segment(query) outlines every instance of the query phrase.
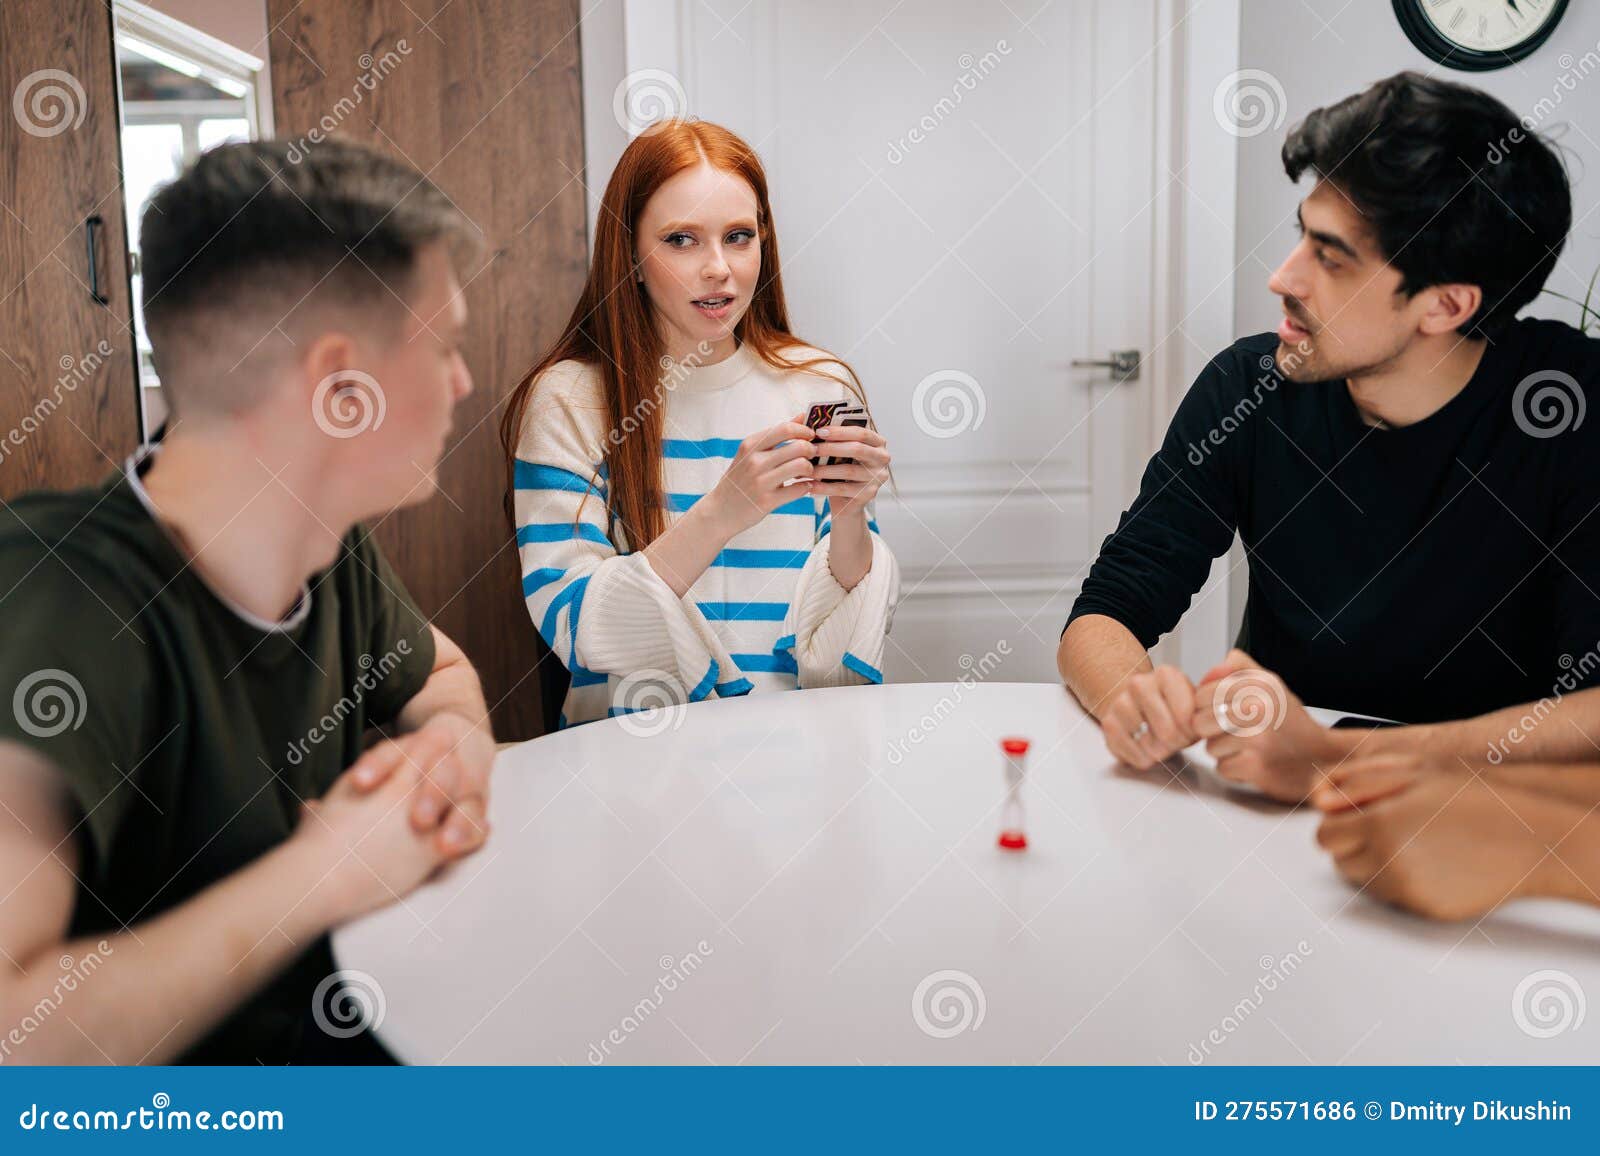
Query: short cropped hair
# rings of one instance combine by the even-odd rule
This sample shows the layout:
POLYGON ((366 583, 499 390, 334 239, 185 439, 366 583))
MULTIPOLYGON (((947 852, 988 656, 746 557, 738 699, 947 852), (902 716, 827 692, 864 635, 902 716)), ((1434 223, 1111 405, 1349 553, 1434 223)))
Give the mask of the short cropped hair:
POLYGON ((228 144, 209 150, 152 198, 141 219, 140 248, 143 311, 163 384, 171 383, 173 408, 181 413, 191 402, 201 409, 234 413, 251 407, 259 394, 257 373, 234 371, 292 320, 361 314, 398 324, 405 316, 419 250, 441 240, 457 253, 471 251, 477 240, 467 219, 433 183, 411 166, 371 147, 329 139, 307 152, 279 140, 228 144))
POLYGON ((1553 147, 1498 100, 1480 89, 1404 71, 1334 105, 1313 111, 1291 131, 1282 150, 1282 161, 1292 181, 1309 169, 1344 192, 1369 221, 1384 256, 1403 276, 1401 291, 1409 296, 1430 286, 1452 283, 1477 284, 1483 291, 1483 304, 1460 328, 1470 336, 1490 336, 1538 294, 1556 262, 1571 226, 1571 194, 1566 172, 1553 147))

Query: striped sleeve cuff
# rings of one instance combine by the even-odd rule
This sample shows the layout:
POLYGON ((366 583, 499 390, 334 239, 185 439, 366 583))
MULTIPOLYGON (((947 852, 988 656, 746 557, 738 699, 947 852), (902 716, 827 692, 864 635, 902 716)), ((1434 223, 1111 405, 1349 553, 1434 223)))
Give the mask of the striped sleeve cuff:
POLYGON ((824 537, 814 549, 798 584, 787 628, 792 634, 800 687, 809 688, 881 682, 885 644, 899 590, 898 565, 892 553, 876 532, 870 535, 873 552, 869 573, 848 592, 833 577, 829 563, 830 537, 824 537))
POLYGON ((622 675, 649 670, 664 672, 680 683, 689 702, 706 697, 714 690, 724 694, 742 693, 737 668, 698 609, 675 596, 642 553, 612 558, 595 572, 585 597, 583 616, 578 627, 577 654, 584 667, 622 675))

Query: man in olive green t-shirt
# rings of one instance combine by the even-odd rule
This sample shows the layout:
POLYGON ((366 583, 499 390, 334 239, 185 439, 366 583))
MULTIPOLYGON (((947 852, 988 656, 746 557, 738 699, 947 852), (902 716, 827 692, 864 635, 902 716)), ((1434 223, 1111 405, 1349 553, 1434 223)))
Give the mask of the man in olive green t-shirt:
POLYGON ((144 310, 172 419, 165 435, 91 490, 30 494, 0 507, 0 873, 0 1062, 285 1062, 382 1058, 369 1039, 347 1040, 327 931, 349 918, 395 901, 484 840, 488 771, 494 752, 482 691, 467 657, 421 616, 361 523, 430 496, 455 405, 472 387, 456 345, 465 317, 451 250, 469 235, 459 211, 416 170, 373 151, 329 141, 293 164, 284 145, 262 142, 213 149, 153 199, 142 226, 144 310), (368 746, 371 726, 391 736, 368 746))

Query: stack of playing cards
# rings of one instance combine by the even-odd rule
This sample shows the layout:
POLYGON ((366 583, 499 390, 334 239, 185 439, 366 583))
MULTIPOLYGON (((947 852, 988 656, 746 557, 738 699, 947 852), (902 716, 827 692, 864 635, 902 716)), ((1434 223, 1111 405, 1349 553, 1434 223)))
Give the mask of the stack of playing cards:
MULTIPOLYGON (((810 407, 805 424, 815 431, 828 426, 844 426, 867 427, 869 422, 865 408, 859 404, 848 400, 814 404, 810 407)), ((815 467, 820 465, 854 464, 854 459, 829 456, 824 462, 812 457, 811 464, 815 467)), ((818 439, 814 444, 824 444, 818 439)))

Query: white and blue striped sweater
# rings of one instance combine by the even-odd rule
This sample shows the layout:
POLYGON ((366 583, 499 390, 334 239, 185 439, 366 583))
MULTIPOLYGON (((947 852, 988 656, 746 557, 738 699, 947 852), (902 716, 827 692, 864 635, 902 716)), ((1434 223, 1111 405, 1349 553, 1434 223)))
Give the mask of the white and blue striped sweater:
MULTIPOLYGON (((524 596, 533 622, 572 675, 560 725, 572 725, 658 703, 662 686, 683 702, 766 690, 882 682, 883 651, 899 588, 897 563, 870 520, 873 555, 869 574, 848 593, 834 580, 828 564, 829 522, 825 500, 803 497, 787 503, 730 541, 682 599, 676 598, 641 554, 631 553, 623 529, 608 516, 603 448, 611 439, 598 372, 568 360, 551 368, 538 380, 525 417, 515 465, 514 500, 524 596)), ((806 411, 812 403, 847 397, 843 369, 833 362, 822 371, 778 371, 743 349, 711 366, 674 365, 663 377, 663 476, 669 523, 712 489, 726 471, 742 438, 806 411)), ((799 345, 784 352, 795 361, 825 354, 799 345)))

